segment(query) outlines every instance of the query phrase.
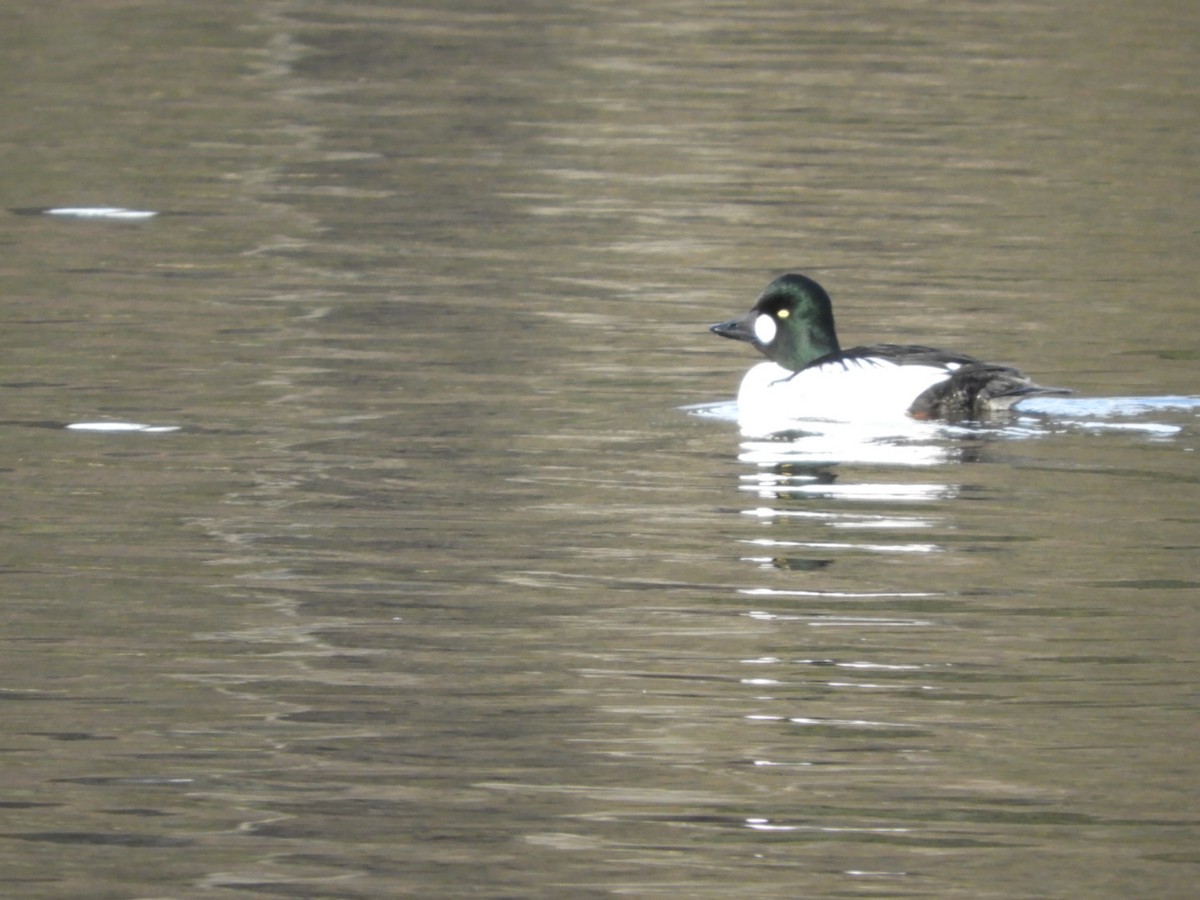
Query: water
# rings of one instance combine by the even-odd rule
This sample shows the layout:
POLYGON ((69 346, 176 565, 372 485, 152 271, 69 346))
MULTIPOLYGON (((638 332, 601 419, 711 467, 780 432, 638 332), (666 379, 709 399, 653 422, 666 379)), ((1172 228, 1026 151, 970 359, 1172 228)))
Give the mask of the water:
POLYGON ((6 177, 0 184, 4 246, 4 540, 0 874, 11 897, 1189 897, 1197 877, 1196 616, 1195 51, 1200 21, 1190 4, 705 4, 42 4, 4 14, 6 177), (846 342, 919 340, 1019 365, 1038 381, 1077 389, 992 426, 780 442, 743 439, 722 412, 751 356, 706 333, 785 270, 808 271, 831 291, 846 342))

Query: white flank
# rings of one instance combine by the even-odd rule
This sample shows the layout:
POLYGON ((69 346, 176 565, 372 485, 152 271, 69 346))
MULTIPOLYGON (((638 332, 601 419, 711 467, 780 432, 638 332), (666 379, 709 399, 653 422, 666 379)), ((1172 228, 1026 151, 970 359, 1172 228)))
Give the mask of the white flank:
POLYGON ((798 420, 817 420, 841 422, 887 422, 907 419, 907 410, 922 392, 949 377, 946 370, 936 366, 900 365, 884 360, 851 360, 835 362, 793 373, 774 363, 762 363, 751 368, 743 378, 738 395, 739 421, 744 431, 763 434, 794 428, 798 420))

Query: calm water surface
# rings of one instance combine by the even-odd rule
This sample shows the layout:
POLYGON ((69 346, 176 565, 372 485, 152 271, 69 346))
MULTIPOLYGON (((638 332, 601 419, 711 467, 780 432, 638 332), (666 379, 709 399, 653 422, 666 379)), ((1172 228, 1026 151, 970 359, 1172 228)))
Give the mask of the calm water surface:
POLYGON ((1200 874, 1197 727, 1196 205, 1200 15, 1192 3, 587 3, 54 3, 2 9, 3 452, 0 873, 8 897, 1191 897, 1200 874), (917 340, 1021 364, 1039 382, 1075 386, 1078 399, 985 427, 831 446, 743 440, 729 421, 682 408, 728 400, 751 357, 704 328, 743 309, 773 275, 806 270, 831 289, 847 341, 917 340), (46 216, 50 207, 121 207, 160 213, 144 219, 46 216), (89 421, 179 427, 164 432, 68 430, 89 421))

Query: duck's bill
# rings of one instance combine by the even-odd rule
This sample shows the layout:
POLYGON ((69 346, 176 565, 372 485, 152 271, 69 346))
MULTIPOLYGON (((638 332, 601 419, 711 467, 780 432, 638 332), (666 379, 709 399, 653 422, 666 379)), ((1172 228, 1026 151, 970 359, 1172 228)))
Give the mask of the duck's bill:
POLYGON ((712 325, 709 330, 715 334, 727 338, 750 342, 754 342, 756 338, 753 327, 754 313, 751 312, 725 322, 712 325))

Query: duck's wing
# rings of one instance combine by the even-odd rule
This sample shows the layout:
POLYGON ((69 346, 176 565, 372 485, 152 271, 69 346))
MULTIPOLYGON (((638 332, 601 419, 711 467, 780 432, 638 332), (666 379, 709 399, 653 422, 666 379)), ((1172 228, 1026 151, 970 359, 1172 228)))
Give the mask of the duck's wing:
POLYGON ((835 352, 822 357, 814 361, 806 368, 819 367, 830 363, 857 364, 867 363, 871 360, 883 360, 896 365, 913 365, 945 369, 949 372, 964 366, 981 363, 977 358, 968 355, 921 345, 871 344, 835 352))
POLYGON ((980 418, 992 411, 1007 409, 1021 399, 1034 395, 1069 394, 1070 389, 1040 386, 1018 370, 1007 366, 974 361, 956 367, 945 380, 931 386, 915 399, 909 410, 910 415, 919 419, 959 420, 980 418))

